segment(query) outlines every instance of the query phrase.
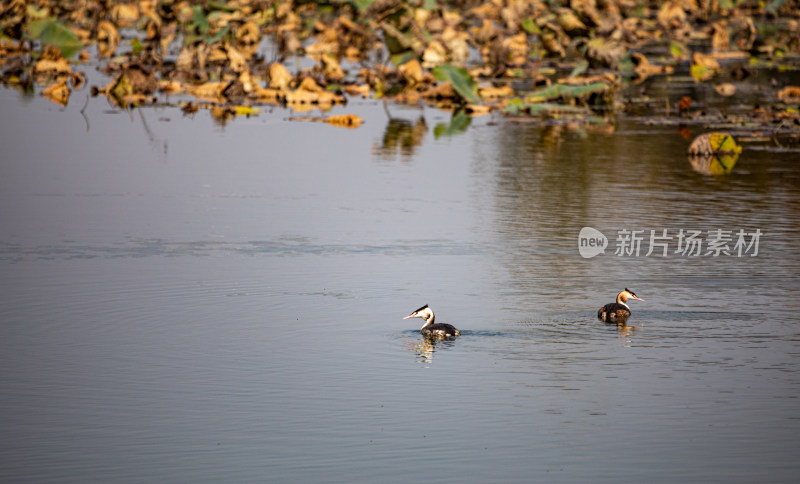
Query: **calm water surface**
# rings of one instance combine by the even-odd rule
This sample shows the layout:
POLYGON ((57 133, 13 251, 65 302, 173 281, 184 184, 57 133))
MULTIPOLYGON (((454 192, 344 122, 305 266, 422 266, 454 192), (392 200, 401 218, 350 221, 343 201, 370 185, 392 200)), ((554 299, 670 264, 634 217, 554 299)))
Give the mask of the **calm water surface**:
POLYGON ((647 127, 622 117, 612 129, 572 129, 478 117, 464 134, 436 139, 432 128, 450 117, 436 110, 393 106, 359 100, 333 113, 359 113, 367 123, 355 131, 291 121, 281 108, 219 127, 202 111, 189 120, 173 109, 112 110, 102 99, 91 99, 83 118, 81 98, 65 109, 0 90, 2 161, 0 168, 0 463, 0 477, 7 482, 796 482, 800 475, 800 340, 797 274, 800 270, 800 175, 797 153, 747 145, 730 177, 709 177, 694 172, 685 155, 688 143, 674 127, 647 127), (757 254, 687 257, 675 252, 679 230, 762 232, 757 254), (455 341, 428 343, 417 333, 421 321, 400 319, 426 302, 464 334, 455 341), (627 286, 646 300, 634 303, 629 328, 597 322, 596 311, 627 286), (610 239, 605 254, 586 260, 578 253, 578 232, 586 225, 602 231, 610 239), (620 230, 643 230, 640 256, 615 255, 620 230), (667 257, 647 253, 651 229, 673 237, 667 257))

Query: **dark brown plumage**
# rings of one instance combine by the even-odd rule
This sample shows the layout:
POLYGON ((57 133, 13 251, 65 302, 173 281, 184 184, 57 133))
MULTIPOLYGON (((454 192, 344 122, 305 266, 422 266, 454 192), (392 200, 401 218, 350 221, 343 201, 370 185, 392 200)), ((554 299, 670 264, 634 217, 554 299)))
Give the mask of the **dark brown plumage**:
POLYGON ((607 304, 600 308, 597 314, 599 319, 604 322, 608 323, 623 324, 631 314, 630 308, 624 303, 630 299, 644 301, 633 293, 633 292, 626 288, 625 290, 619 293, 616 299, 616 302, 607 304))

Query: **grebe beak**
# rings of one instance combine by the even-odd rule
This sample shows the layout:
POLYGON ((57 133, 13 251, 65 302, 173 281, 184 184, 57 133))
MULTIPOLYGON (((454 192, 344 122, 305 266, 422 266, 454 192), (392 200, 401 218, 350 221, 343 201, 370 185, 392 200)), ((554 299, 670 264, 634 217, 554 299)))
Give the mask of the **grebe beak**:
POLYGON ((412 315, 409 315, 403 318, 404 320, 407 319, 411 319, 411 318, 415 317, 415 314, 410 314, 412 315))
POLYGON ((640 301, 644 301, 644 300, 635 295, 632 295, 632 299, 638 300, 640 301))

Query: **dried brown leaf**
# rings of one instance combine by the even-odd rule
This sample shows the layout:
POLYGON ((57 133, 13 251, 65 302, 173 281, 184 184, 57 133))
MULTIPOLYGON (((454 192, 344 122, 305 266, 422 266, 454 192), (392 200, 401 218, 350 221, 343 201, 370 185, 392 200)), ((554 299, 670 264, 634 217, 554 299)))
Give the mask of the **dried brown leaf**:
POLYGON ((42 95, 51 101, 62 106, 66 106, 68 102, 70 94, 70 92, 65 79, 54 83, 42 91, 42 95))
POLYGON ((199 98, 216 101, 225 99, 223 93, 230 83, 228 82, 208 82, 200 85, 188 88, 187 92, 192 95, 199 98))
POLYGON ((362 118, 356 115, 350 114, 346 114, 340 115, 329 116, 326 120, 327 123, 337 127, 356 128, 360 126, 363 122, 362 118))
POLYGON ((268 71, 269 87, 274 89, 283 90, 287 90, 292 80, 292 76, 282 63, 275 62, 270 65, 268 71))
POLYGON ((408 84, 413 85, 421 83, 424 78, 422 67, 418 60, 414 59, 403 64, 398 67, 398 72, 408 84))
POLYGON ((367 84, 362 84, 360 85, 349 85, 345 87, 345 92, 351 95, 359 95, 365 98, 369 96, 370 92, 370 86, 367 84))
POLYGON ((787 86, 779 91, 777 95, 778 99, 785 101, 796 101, 800 100, 800 86, 787 86))
POLYGON ((71 72, 71 68, 67 60, 61 58, 57 60, 53 60, 42 58, 34 65, 33 72, 37 75, 53 75, 68 74, 71 72))
POLYGON ((98 52, 98 57, 108 57, 113 55, 119 44, 120 40, 120 36, 114 24, 106 20, 103 20, 98 23, 97 30, 98 52))
POLYGON ((111 15, 113 22, 120 26, 129 27, 134 25, 140 17, 140 14, 138 6, 134 4, 117 4, 112 8, 111 15))

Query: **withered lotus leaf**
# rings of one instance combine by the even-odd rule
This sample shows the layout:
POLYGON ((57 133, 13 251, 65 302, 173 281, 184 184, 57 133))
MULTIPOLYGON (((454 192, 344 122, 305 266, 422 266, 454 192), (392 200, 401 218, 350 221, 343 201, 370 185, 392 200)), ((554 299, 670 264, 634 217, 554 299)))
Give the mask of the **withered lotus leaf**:
POLYGON ((114 54, 120 42, 120 36, 115 26, 110 22, 106 20, 103 20, 98 23, 97 31, 98 53, 99 57, 108 57, 114 54))
POLYGON ((71 68, 67 60, 62 58, 55 60, 41 58, 34 66, 33 70, 35 74, 46 75, 53 75, 68 74, 71 72, 71 68))
MULTIPOLYGON (((623 105, 615 96, 618 86, 634 84, 646 99, 651 85, 643 81, 681 69, 691 54, 690 74, 698 83, 729 75, 738 82, 758 69, 777 69, 797 67, 798 3, 779 0, 765 2, 670 0, 659 2, 572 0, 565 2, 502 0, 471 2, 439 0, 359 0, 352 2, 155 1, 73 2, 8 0, 0 8, 0 83, 34 82, 47 88, 48 98, 65 99, 59 83, 80 87, 68 59, 80 50, 82 63, 99 57, 99 70, 114 80, 103 88, 93 88, 125 103, 145 101, 160 85, 159 96, 184 92, 223 106, 218 112, 220 121, 239 114, 230 103, 288 103, 293 110, 322 109, 347 102, 342 94, 383 97, 409 103, 428 102, 448 110, 458 104, 466 108, 445 131, 457 133, 466 117, 507 105, 506 113, 544 116, 556 113, 586 118, 585 109, 623 105), (122 31, 131 48, 119 49, 122 31), (613 76, 613 82, 592 78, 604 73, 613 76), (535 92, 515 95, 510 86, 535 92), (280 63, 295 62, 291 73, 280 63), (571 79, 559 79, 561 73, 572 71, 571 79), (520 81, 489 84, 500 79, 520 81), (336 84, 336 92, 325 87, 336 84)), ((783 123, 778 114, 796 120, 794 105, 775 109, 768 106, 760 110, 761 122, 781 122, 781 130, 794 129, 794 123, 783 123)), ((799 97, 788 87, 777 93, 776 102, 795 103, 799 97)), ((717 83, 714 89, 722 96, 734 95, 733 85, 717 83)), ((684 108, 677 113, 684 118, 691 115, 684 108)))
POLYGON ((138 6, 134 4, 117 4, 112 8, 111 15, 114 22, 118 25, 126 27, 132 26, 139 19, 140 15, 138 6))
POLYGON ((345 114, 343 115, 336 115, 330 116, 326 119, 327 123, 334 126, 350 128, 356 128, 360 126, 363 122, 362 118, 356 115, 350 114, 345 114))
POLYGON ((270 65, 268 71, 269 87, 274 89, 283 90, 287 90, 292 80, 292 76, 282 63, 275 62, 270 65))
POLYGON ((42 95, 51 101, 62 106, 66 106, 68 102, 70 94, 70 91, 65 80, 61 80, 54 83, 42 91, 42 95))
POLYGON ((215 100, 224 99, 223 93, 230 83, 228 82, 217 82, 207 82, 187 89, 188 93, 196 97, 204 99, 215 100))

